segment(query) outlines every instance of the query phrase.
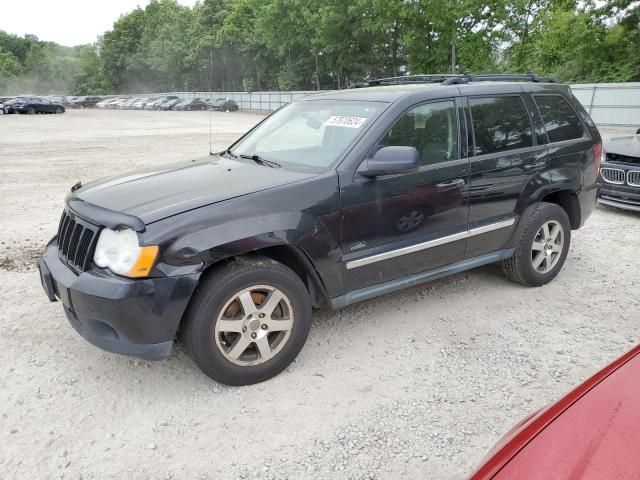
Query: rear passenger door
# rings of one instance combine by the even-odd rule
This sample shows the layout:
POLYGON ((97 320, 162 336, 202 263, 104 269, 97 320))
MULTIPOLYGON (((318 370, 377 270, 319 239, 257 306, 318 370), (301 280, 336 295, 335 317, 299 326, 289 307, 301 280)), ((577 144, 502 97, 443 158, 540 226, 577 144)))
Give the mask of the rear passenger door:
POLYGON ((468 97, 468 113, 472 127, 470 170, 469 207, 469 228, 471 233, 467 246, 466 257, 474 257, 500 249, 510 237, 519 208, 518 202, 523 190, 532 177, 545 169, 547 152, 546 139, 536 122, 537 118, 525 104, 524 94, 516 93, 472 96, 468 97))

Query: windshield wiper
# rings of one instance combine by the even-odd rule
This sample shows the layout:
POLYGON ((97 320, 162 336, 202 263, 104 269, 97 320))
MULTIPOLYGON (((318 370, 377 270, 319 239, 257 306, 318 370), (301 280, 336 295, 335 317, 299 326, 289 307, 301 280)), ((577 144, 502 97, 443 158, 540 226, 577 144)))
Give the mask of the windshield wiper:
POLYGON ((240 154, 239 157, 241 158, 253 160, 255 162, 262 165, 271 167, 272 168, 280 168, 281 166, 280 164, 274 161, 263 158, 256 154, 250 155, 240 154))

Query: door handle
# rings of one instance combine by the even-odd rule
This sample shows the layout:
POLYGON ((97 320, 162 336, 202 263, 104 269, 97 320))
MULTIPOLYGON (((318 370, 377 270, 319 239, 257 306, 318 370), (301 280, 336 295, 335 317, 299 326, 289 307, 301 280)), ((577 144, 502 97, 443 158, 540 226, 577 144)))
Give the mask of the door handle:
POLYGON ((443 192, 462 188, 465 184, 465 181, 462 179, 454 179, 456 180, 451 180, 443 182, 436 184, 436 190, 439 192, 443 192))

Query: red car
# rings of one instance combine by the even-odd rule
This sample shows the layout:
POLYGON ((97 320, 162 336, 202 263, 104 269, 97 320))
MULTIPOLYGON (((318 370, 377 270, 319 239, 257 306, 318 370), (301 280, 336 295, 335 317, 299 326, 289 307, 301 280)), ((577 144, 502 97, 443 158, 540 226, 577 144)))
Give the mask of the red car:
POLYGON ((640 479, 640 344, 632 350, 602 370, 557 402, 535 413, 518 424, 500 440, 487 457, 483 465, 471 476, 471 480, 621 480, 640 479))

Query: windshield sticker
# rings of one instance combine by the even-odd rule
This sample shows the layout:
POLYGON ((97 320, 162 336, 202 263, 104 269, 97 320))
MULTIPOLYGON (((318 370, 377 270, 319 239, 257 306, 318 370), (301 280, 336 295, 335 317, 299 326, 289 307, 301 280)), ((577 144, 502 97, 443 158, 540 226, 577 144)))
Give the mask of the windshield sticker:
POLYGON ((345 116, 331 116, 327 121, 325 125, 328 126, 333 126, 351 128, 360 128, 367 119, 363 117, 345 116))

